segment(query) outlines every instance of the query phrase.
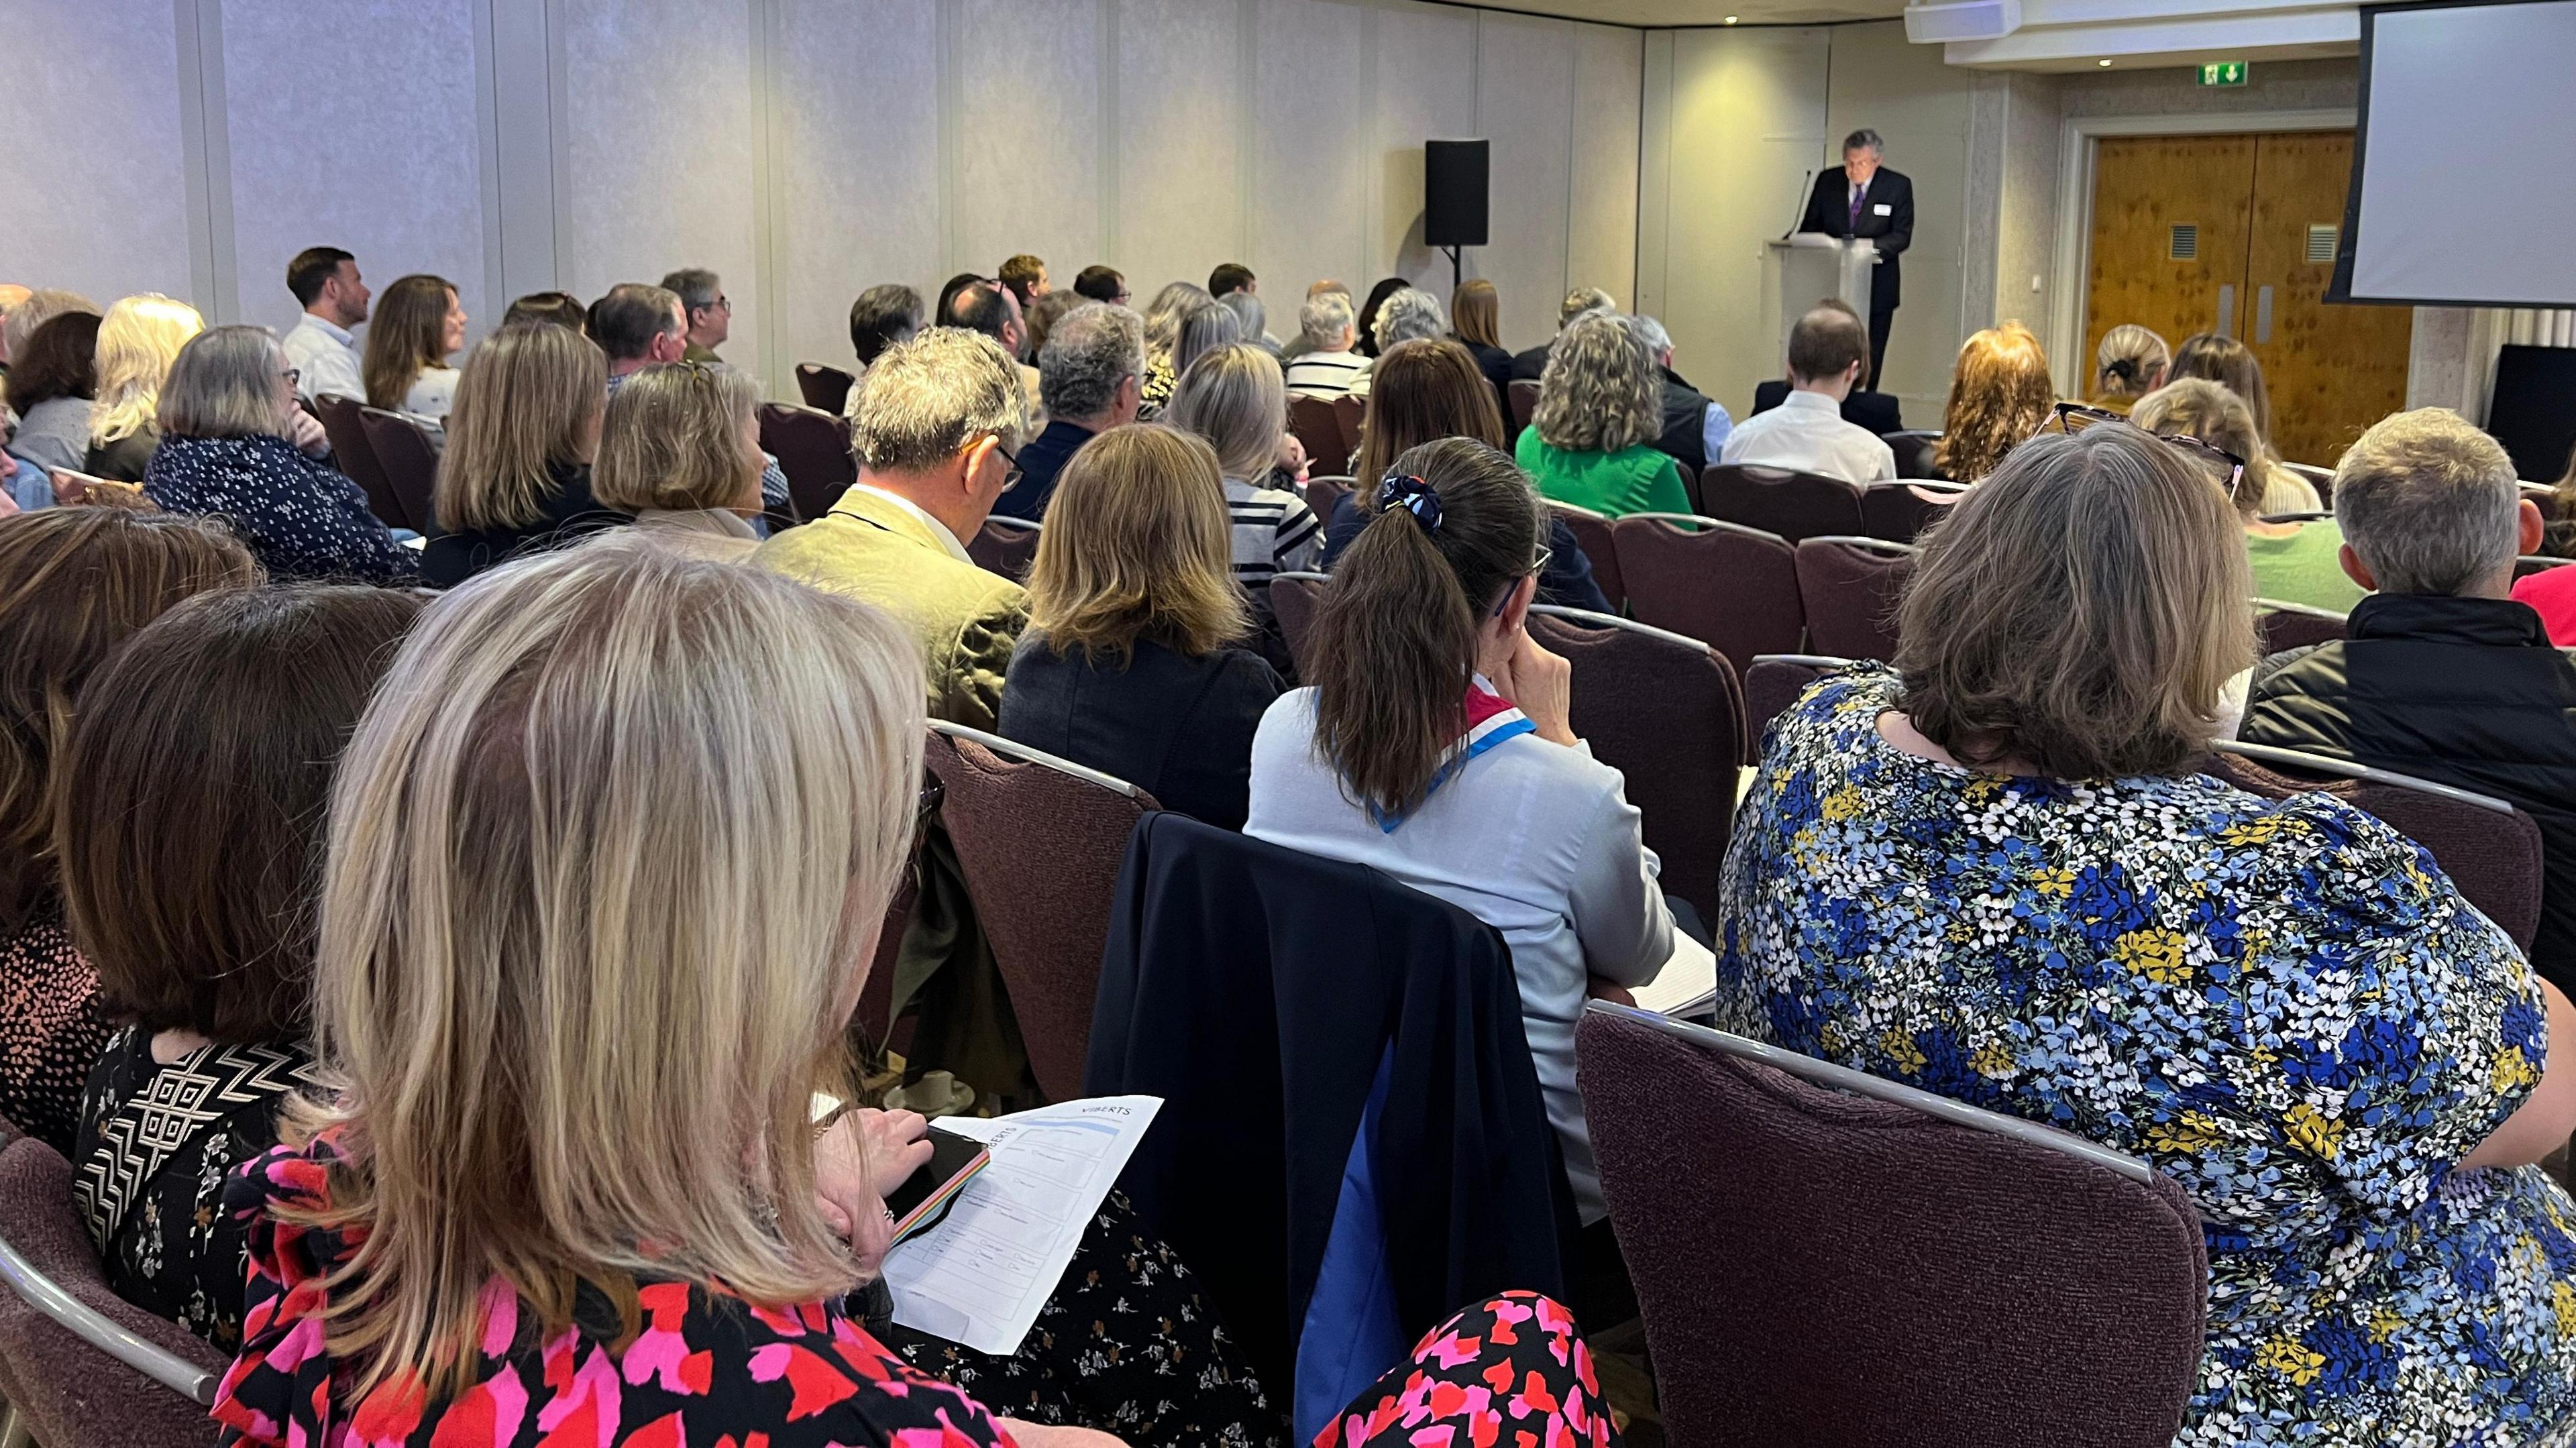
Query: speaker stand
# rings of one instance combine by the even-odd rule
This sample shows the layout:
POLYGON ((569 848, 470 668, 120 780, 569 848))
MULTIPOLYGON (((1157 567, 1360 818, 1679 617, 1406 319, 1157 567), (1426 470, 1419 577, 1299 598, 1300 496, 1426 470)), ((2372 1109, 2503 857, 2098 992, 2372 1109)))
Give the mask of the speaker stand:
POLYGON ((1463 283, 1462 248, 1457 246, 1435 248, 1447 252, 1453 264, 1453 277, 1452 298, 1454 299, 1457 287, 1463 283))

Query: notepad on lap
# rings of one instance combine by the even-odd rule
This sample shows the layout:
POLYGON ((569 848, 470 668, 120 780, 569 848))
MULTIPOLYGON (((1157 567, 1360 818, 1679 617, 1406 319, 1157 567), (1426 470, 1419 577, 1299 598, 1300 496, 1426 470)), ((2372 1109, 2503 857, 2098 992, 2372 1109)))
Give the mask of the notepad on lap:
POLYGON ((1632 988, 1631 993, 1638 1007, 1669 1016, 1680 1016, 1702 1011, 1713 1002, 1716 989, 1715 957, 1710 949, 1676 928, 1674 951, 1649 984, 1632 988))

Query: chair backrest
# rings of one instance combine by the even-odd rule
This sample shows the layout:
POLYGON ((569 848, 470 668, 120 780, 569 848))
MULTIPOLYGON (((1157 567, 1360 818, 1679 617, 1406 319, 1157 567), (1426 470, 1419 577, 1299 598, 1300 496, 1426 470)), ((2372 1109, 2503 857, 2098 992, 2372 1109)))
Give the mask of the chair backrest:
POLYGON ((1308 456, 1311 469, 1328 473, 1339 473, 1347 464, 1349 455, 1342 441, 1341 424, 1330 399, 1296 396, 1289 399, 1289 431, 1296 437, 1308 456))
POLYGON ((1521 432, 1532 425, 1542 386, 1537 380, 1515 379, 1508 382, 1507 391, 1510 429, 1515 442, 1521 432))
POLYGON ((1136 821, 1157 806, 1151 796, 1120 780, 983 732, 934 720, 924 765, 942 784, 941 814, 1041 1087, 1054 1101, 1079 1098, 1102 955, 1119 870, 1136 821))
POLYGON ((1788 470, 1742 465, 1717 465, 1703 473, 1701 489, 1708 516, 1777 534, 1793 542, 1817 535, 1857 535, 1863 531, 1859 487, 1839 479, 1788 470))
POLYGON ((2207 1256, 2197 1214, 2180 1188, 2139 1161, 2068 1135, 1730 1035, 1595 1001, 1577 1026, 1578 1076, 1612 1221, 1634 1280, 1672 1448, 1793 1442, 1811 1448, 2081 1443, 2100 1448, 2165 1448, 2180 1427, 2204 1351, 2207 1256))
POLYGON ((2546 520, 2555 522, 2561 520, 2561 510, 2556 490, 2552 485, 2532 483, 2526 480, 2519 483, 2521 495, 2524 500, 2533 502, 2546 520))
POLYGON ((1861 491, 1862 532, 1867 536, 1897 542, 1914 543, 1925 527, 1965 495, 1966 486, 1942 482, 1898 482, 1874 483, 1861 491))
POLYGON ((1346 395, 1331 400, 1330 407, 1336 422, 1339 451, 1327 458, 1314 458, 1310 453, 1310 460, 1331 472, 1340 472, 1350 467, 1356 457, 1364 427, 1367 403, 1364 397, 1346 395))
POLYGON ((94 1251, 72 1205, 70 1165, 45 1142, 22 1135, 0 1150, 0 1275, 12 1290, 0 1294, 0 1388, 46 1448, 125 1448, 125 1444, 212 1443, 216 1433, 204 1415, 225 1363, 208 1345, 175 1324, 122 1301, 108 1289, 94 1251))
POLYGON ((1755 657, 1741 679, 1747 719, 1748 762, 1759 763, 1763 736, 1770 722, 1793 705, 1806 688, 1826 672, 1849 665, 1853 660, 1833 656, 1796 654, 1768 654, 1755 657))
POLYGON ((809 522, 826 514, 857 479, 857 465, 851 449, 848 419, 814 408, 766 402, 759 409, 760 447, 777 458, 799 518, 809 522))
POLYGON ((1943 436, 1938 430, 1902 430, 1884 435, 1895 457, 1897 476, 1901 479, 1945 479, 1946 475, 1936 461, 1937 450, 1943 436))
POLYGON ((2331 504, 2334 479, 2332 468, 2285 461, 2277 465, 2312 485, 2322 501, 2331 504))
POLYGON ((1347 474, 1310 475, 1303 489, 1303 498, 1320 525, 1329 527, 1335 506, 1340 497, 1352 493, 1357 487, 1357 479, 1347 474))
POLYGON ((1042 530, 1040 522, 995 513, 988 518, 968 545, 968 554, 978 566, 1018 582, 1025 580, 1034 560, 1042 530))
POLYGON ((1628 597, 1624 573, 1614 540, 1612 520, 1576 505, 1550 501, 1547 505, 1552 514, 1566 523, 1591 565, 1595 582, 1613 610, 1624 607, 1628 597))
POLYGON ((313 413, 322 425, 339 469, 358 483, 374 516, 389 527, 411 527, 401 502, 394 492, 367 436, 359 401, 335 394, 326 394, 313 399, 313 413))
POLYGON ((2516 581, 2550 569, 2566 565, 2576 560, 2542 555, 2526 555, 2516 558, 2513 575, 2516 581))
POLYGON ((1734 671, 1724 657, 1698 640, 1606 615, 1550 606, 1534 607, 1529 624, 1535 641, 1569 660, 1571 725, 1598 759, 1623 772, 1627 800, 1641 811, 1644 843, 1660 857, 1662 889, 1691 902, 1706 921, 1717 919, 1718 879, 1732 824, 1739 767, 1743 759, 1743 706, 1734 671))
POLYGON ((1809 647, 1817 654, 1854 658, 1893 660, 1898 638, 1896 611, 1901 593, 1914 565, 1913 546, 1874 538, 1825 535, 1806 539, 1795 545, 1795 569, 1807 624, 1809 647))
POLYGON ((1758 654, 1797 651, 1806 625, 1794 550, 1788 541, 1758 529, 1709 518, 1659 514, 1636 514, 1622 518, 1611 527, 1630 611, 1643 622, 1697 639, 1719 650, 1740 671, 1758 654))
POLYGON ((1329 582, 1329 576, 1320 572, 1290 571, 1273 575, 1269 595, 1270 604, 1293 662, 1302 676, 1307 670, 1310 633, 1323 591, 1329 582))
POLYGON ((2266 654, 2344 639, 2348 620, 2346 615, 2304 605, 2257 598, 2254 602, 2260 646, 2266 654))
POLYGON ((390 494, 405 521, 396 525, 426 534, 434 518, 434 494, 440 448, 426 427, 404 414, 364 406, 360 410, 362 429, 390 494))
POLYGON ((1679 476, 1690 511, 1696 515, 1705 515, 1702 500, 1701 471, 1686 461, 1674 458, 1674 465, 1679 476))
POLYGON ((2504 800, 2432 781, 2309 752, 2220 740, 2205 771, 2249 792, 2276 800, 2298 792, 2328 792, 2379 818, 2426 849, 2464 895, 2527 952, 2536 936, 2541 914, 2544 871, 2542 838, 2536 820, 2504 800))
POLYGON ((855 378, 850 372, 824 364, 800 363, 795 366, 795 378, 805 406, 836 415, 843 413, 855 378))

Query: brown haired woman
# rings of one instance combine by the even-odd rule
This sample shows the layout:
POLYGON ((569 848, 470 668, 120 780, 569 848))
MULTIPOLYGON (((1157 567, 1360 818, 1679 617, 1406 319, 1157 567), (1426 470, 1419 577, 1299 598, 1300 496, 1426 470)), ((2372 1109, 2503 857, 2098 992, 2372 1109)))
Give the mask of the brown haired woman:
POLYGON ((1511 459, 1484 442, 1452 438, 1417 446, 1397 458, 1378 494, 1374 516, 1340 561, 1311 632, 1309 683, 1272 706, 1254 743, 1249 835, 1310 853, 1372 866, 1471 912, 1501 930, 1511 949, 1532 1057, 1584 1224, 1606 1244, 1606 1213, 1574 1072, 1573 1028, 1592 976, 1626 987, 1651 981, 1674 950, 1674 926, 1619 772, 1595 760, 1569 727, 1567 663, 1534 643, 1523 626, 1545 555, 1540 501, 1511 459))
POLYGON ((97 972, 104 1013, 124 1023, 91 1069, 80 1104, 73 1197, 114 1292, 231 1352, 240 1345, 247 1260, 245 1225, 220 1209, 229 1169, 276 1145, 278 1109, 309 1077, 308 1027, 323 829, 335 760, 422 601, 416 593, 361 586, 225 591, 184 602, 143 629, 85 689, 57 819, 64 893, 73 937, 97 972))
POLYGON ((1958 352, 1936 461, 1945 478, 1970 484, 1984 478, 2014 446, 2044 429, 2053 419, 2056 397, 2046 358, 2037 337, 2015 322, 1975 332, 1958 352))
POLYGON ((1492 281, 1481 278, 1464 281, 1455 290, 1449 305, 1453 335, 1466 349, 1492 388, 1498 409, 1507 409, 1512 355, 1502 344, 1499 329, 1499 296, 1492 281))
POLYGON ((461 375, 447 360, 463 347, 468 318, 453 283, 434 275, 415 274, 396 279, 377 300, 367 336, 361 369, 369 405, 443 423, 452 405, 461 375))
POLYGON ((1033 624, 1014 652, 1003 691, 999 730, 1004 736, 1133 782, 1165 806, 1222 828, 1239 829, 1245 818, 1253 732, 1284 686, 1268 662, 1236 643, 1252 633, 1251 613, 1233 575, 1228 505, 1214 448, 1196 436, 1159 424, 1138 424, 1104 431, 1082 447, 1061 472, 1029 579, 1033 624))
POLYGON ((261 575, 245 547, 215 522, 122 508, 68 507, 0 520, 0 732, 0 1117, 71 1156, 82 1082, 108 1033, 96 1003, 98 982, 65 923, 55 840, 55 798, 83 685, 142 627, 185 598, 214 589, 252 587, 261 575))
MULTIPOLYGON (((1479 366, 1458 343, 1417 340, 1394 345, 1378 359, 1355 468, 1361 487, 1336 499, 1327 527, 1321 566, 1328 572, 1368 522, 1378 487, 1397 456, 1417 446, 1446 437, 1468 438, 1508 452, 1502 415, 1491 392, 1478 386, 1479 366)), ((1539 579, 1538 602, 1608 613, 1614 611, 1593 576, 1590 562, 1568 524, 1551 513, 1547 518, 1549 559, 1539 579)))
POLYGON ((559 545, 632 519, 593 497, 592 465, 601 447, 607 380, 605 353, 579 331, 551 324, 524 323, 502 328, 475 346, 456 386, 434 494, 435 515, 422 551, 422 579, 433 588, 449 588, 514 556, 559 545))

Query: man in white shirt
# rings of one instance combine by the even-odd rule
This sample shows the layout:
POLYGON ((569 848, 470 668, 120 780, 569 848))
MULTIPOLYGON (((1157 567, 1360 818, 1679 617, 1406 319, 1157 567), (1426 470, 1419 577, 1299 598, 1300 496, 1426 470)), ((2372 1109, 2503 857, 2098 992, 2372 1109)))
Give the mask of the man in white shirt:
POLYGON ((325 395, 339 395, 362 403, 366 397, 359 354, 351 329, 367 319, 371 295, 350 252, 334 247, 311 247, 296 255, 287 271, 287 284, 304 312, 280 343, 290 366, 298 371, 297 393, 308 400, 325 395))
POLYGON ((1781 406, 1738 423, 1726 439, 1719 461, 1723 464, 1769 467, 1838 478, 1858 485, 1897 477, 1892 448, 1876 435, 1841 418, 1841 406, 1869 364, 1869 334, 1848 307, 1819 305, 1804 315, 1792 330, 1788 353, 1789 392, 1781 406))
POLYGON ((1367 395, 1372 360, 1355 352, 1356 326, 1348 293, 1324 292, 1312 295, 1300 310, 1301 337, 1306 348, 1287 364, 1284 381, 1289 395, 1326 399, 1367 395))

